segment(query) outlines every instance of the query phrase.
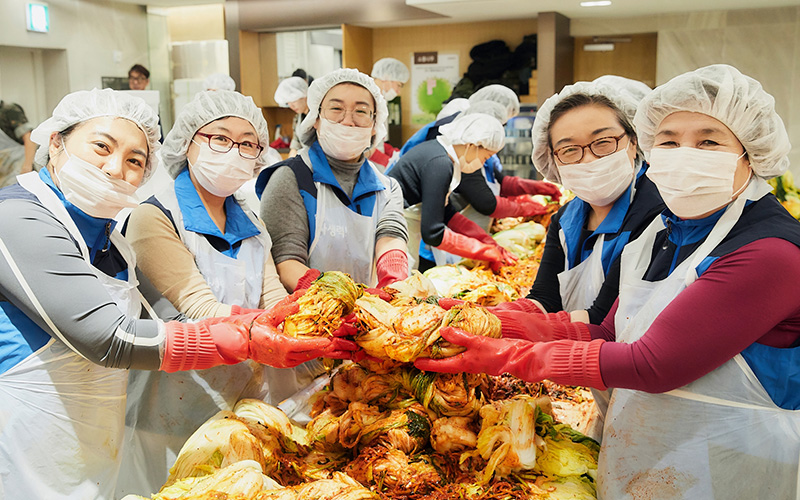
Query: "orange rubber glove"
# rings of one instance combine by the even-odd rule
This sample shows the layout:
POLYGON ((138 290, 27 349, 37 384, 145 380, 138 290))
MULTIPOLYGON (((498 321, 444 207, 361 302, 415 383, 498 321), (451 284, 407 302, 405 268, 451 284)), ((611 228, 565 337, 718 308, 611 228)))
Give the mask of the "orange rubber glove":
POLYGON ((383 253, 376 261, 376 272, 378 281, 377 288, 381 288, 390 284, 407 278, 409 273, 408 257, 405 251, 398 249, 393 249, 383 253))
POLYGON ((487 261, 491 264, 512 264, 517 260, 514 256, 498 245, 484 243, 478 240, 445 228, 443 240, 437 248, 459 256, 476 260, 487 261))
POLYGON ((234 364, 247 359, 249 354, 249 316, 225 318, 212 318, 194 323, 184 323, 173 321, 165 323, 166 335, 163 358, 159 370, 171 373, 186 370, 205 369, 221 365, 234 364))

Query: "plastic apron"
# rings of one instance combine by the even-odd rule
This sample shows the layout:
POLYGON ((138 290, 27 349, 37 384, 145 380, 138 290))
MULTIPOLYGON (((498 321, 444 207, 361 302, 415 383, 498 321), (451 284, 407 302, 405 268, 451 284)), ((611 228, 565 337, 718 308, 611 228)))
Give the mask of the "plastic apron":
MULTIPOLYGON (((421 244, 423 244, 421 237, 421 224, 422 202, 404 209, 404 215, 407 221, 409 238, 408 242, 408 246, 410 257, 413 261, 412 265, 412 269, 418 268, 419 260, 419 249, 421 244)), ((449 196, 457 187, 461 180, 461 171, 458 164, 457 156, 452 146, 441 136, 435 138, 445 150, 453 161, 453 173, 444 204, 448 203, 449 196)), ((433 247, 432 250, 437 265, 441 265, 446 264, 447 255, 452 255, 433 247)), ((460 261, 462 257, 457 257, 456 262, 460 261)))
POLYGON ((20 171, 25 159, 25 147, 0 130, 0 188, 14 183, 16 174, 20 171))
MULTIPOLYGON (((338 270, 346 272, 357 282, 372 287, 377 285, 375 248, 377 227, 382 208, 387 202, 390 186, 382 174, 378 174, 387 189, 375 192, 375 206, 371 216, 360 215, 341 203, 331 187, 323 183, 315 182, 317 193, 316 219, 314 239, 309 250, 309 267, 324 271, 338 270)), ((372 168, 378 171, 368 160, 360 168, 372 168)))
MULTIPOLYGON (((279 369, 248 361, 232 365, 223 365, 204 370, 193 370, 172 373, 132 370, 128 391, 130 399, 127 410, 128 442, 117 494, 130 493, 146 494, 157 492, 167 479, 168 471, 186 440, 209 418, 221 410, 230 410, 241 398, 257 398, 275 405, 304 387, 323 371, 319 362, 311 362, 292 369, 279 369)), ((244 308, 259 308, 263 283, 264 264, 271 247, 271 240, 266 230, 242 241, 236 259, 216 251, 203 235, 186 230, 174 188, 172 184, 157 195, 157 199, 172 215, 182 241, 195 257, 195 262, 215 296, 222 303, 239 305, 244 308)), ((236 200, 256 226, 263 229, 263 225, 241 200, 236 200)))
MULTIPOLYGON (((120 465, 124 428, 125 391, 128 375, 127 370, 107 368, 90 362, 74 350, 33 296, 28 295, 56 337, 26 359, 0 376, 0 498, 15 499, 54 499, 59 498, 112 499, 120 465)), ((111 232, 110 240, 128 263, 128 281, 122 281, 107 275, 91 265, 88 248, 76 225, 54 192, 39 177, 36 172, 18 176, 18 182, 38 199, 68 230, 80 247, 84 259, 122 312, 129 318, 138 318, 141 310, 135 275, 134 252, 118 231, 111 232)), ((2 250, 9 262, 13 261, 3 245, 2 250)), ((21 284, 25 281, 23 276, 17 276, 21 284)))
MULTIPOLYGON (((681 388, 661 395, 625 389, 615 388, 607 414, 598 472, 599 498, 609 500, 649 498, 656 499, 800 499, 799 477, 800 457, 800 411, 785 410, 775 405, 742 356, 738 354, 711 373, 681 388)), ((743 194, 728 207, 702 245, 664 280, 657 282, 646 282, 642 278, 649 263, 656 233, 665 227, 658 217, 639 238, 625 247, 622 256, 619 304, 615 319, 616 341, 630 343, 640 339, 661 311, 683 290, 697 278, 696 268, 725 237, 740 217, 747 199, 758 200, 771 190, 763 180, 754 179, 743 194)))

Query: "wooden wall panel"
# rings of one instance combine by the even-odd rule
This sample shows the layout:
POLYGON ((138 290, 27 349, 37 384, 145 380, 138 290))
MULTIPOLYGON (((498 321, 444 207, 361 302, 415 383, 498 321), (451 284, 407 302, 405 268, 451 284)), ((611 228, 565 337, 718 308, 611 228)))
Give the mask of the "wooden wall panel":
POLYGON ((372 69, 373 59, 373 29, 367 28, 342 24, 343 38, 342 62, 344 68, 354 68, 366 74, 370 74, 372 69))
POLYGON ((274 98, 274 94, 279 82, 278 73, 277 50, 277 39, 275 33, 259 33, 260 60, 261 86, 262 105, 259 106, 278 106, 274 98))
POLYGON ((239 43, 240 83, 240 92, 245 95, 251 96, 258 107, 263 106, 262 95, 262 85, 259 37, 259 33, 244 31, 239 31, 239 43))
POLYGON ((647 33, 646 34, 616 35, 605 37, 576 37, 574 45, 574 77, 576 81, 589 81, 606 74, 614 74, 641 81, 651 87, 655 86, 656 78, 657 33, 647 33), (629 42, 620 41, 614 42, 614 50, 606 52, 590 52, 583 49, 584 45, 588 43, 609 41, 614 39, 630 39, 629 42))
MULTIPOLYGON (((465 73, 471 61, 469 54, 472 47, 478 44, 497 39, 505 41, 512 51, 521 43, 524 36, 537 32, 537 22, 535 18, 515 20, 486 22, 444 24, 373 29, 372 44, 373 61, 385 57, 393 57, 402 61, 410 67, 414 52, 434 51, 459 54, 460 73, 465 73)), ((402 135, 405 142, 419 127, 411 124, 410 111, 411 92, 410 85, 406 85, 402 92, 403 107, 402 114, 403 131, 402 135)))

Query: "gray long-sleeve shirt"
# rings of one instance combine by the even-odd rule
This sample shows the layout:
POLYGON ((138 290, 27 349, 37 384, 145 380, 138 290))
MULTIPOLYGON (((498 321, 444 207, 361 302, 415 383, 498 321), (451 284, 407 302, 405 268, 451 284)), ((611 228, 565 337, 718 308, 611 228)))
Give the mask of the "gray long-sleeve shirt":
MULTIPOLYGON (((260 215, 266 226, 272 240, 272 255, 276 264, 289 260, 295 260, 304 264, 308 263, 310 232, 307 214, 295 175, 288 166, 279 166, 272 175, 261 197, 260 215)), ((407 241, 408 237, 407 225, 403 213, 403 196, 400 185, 392 178, 387 204, 382 208, 376 231, 376 241, 383 237, 392 237, 407 241)), ((342 189, 351 197, 361 165, 349 163, 327 157, 331 170, 342 189)), ((308 165, 312 165, 305 149, 299 156, 308 165)))
MULTIPOLYGON (((90 361, 108 367, 158 370, 162 341, 152 345, 141 340, 163 338, 163 321, 126 317, 119 309, 88 263, 84 259, 78 246, 65 226, 34 197, 23 195, 18 198, 3 197, 0 201, 0 238, 9 255, 0 252, 0 302, 8 302, 33 321, 48 335, 57 337, 39 314, 12 270, 11 264, 17 267, 33 294, 53 323, 76 350, 90 361)), ((179 313, 149 283, 141 274, 137 273, 140 291, 159 317, 166 319, 181 319, 179 313)), ((41 331, 19 332, 16 341, 34 341, 41 331)), ((7 189, 23 189, 16 186, 7 189)))

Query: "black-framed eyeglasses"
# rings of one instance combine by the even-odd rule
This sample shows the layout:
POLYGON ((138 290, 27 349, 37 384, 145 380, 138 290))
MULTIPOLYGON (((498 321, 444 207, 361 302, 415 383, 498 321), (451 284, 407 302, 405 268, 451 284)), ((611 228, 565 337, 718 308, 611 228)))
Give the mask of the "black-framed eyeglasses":
POLYGON ((580 162, 584 156, 586 148, 589 148, 593 155, 599 158, 611 155, 617 151, 619 141, 628 134, 624 132, 620 135, 615 137, 611 136, 599 138, 585 145, 566 145, 554 151, 556 158, 563 164, 575 164, 580 162))
POLYGON ((357 127, 365 128, 373 125, 374 112, 368 105, 357 105, 353 110, 348 110, 340 105, 334 104, 324 107, 320 107, 320 115, 324 118, 335 123, 339 123, 344 120, 348 113, 350 114, 353 122, 357 127))
POLYGON ((210 149, 216 152, 225 153, 229 152, 236 145, 240 156, 246 159, 257 159, 260 155, 264 148, 256 142, 248 141, 237 142, 226 136, 221 134, 209 134, 196 132, 196 135, 207 138, 210 149))

